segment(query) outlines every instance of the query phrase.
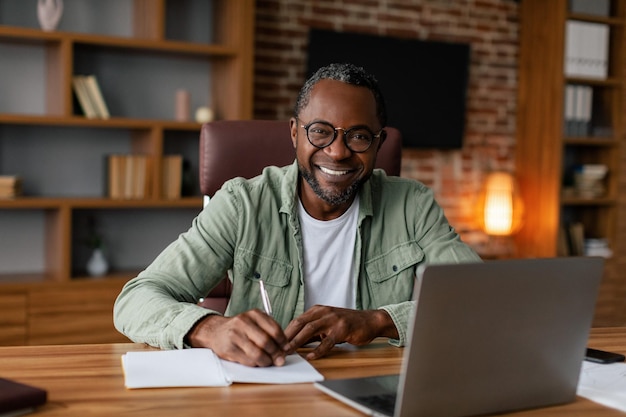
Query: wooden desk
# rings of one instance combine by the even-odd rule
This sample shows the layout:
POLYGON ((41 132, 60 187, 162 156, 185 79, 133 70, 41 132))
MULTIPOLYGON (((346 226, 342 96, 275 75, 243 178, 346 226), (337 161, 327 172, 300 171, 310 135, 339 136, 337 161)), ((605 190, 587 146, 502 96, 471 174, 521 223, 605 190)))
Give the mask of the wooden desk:
MULTIPOLYGON (((35 415, 58 416, 104 415, 109 416, 130 415, 134 417, 151 416, 200 415, 205 416, 302 416, 358 416, 362 414, 315 389, 312 384, 278 385, 235 384, 226 388, 176 388, 127 390, 124 386, 120 357, 124 352, 152 349, 142 344, 103 344, 97 345, 36 346, 0 347, 0 376, 35 385, 48 390, 49 402, 35 415)), ((362 348, 336 348, 330 357, 312 362, 327 379, 347 377, 390 374, 399 372, 402 350, 388 345, 382 340, 362 348)), ((515 416, 555 417, 590 416, 597 417, 626 415, 578 397, 575 402, 567 405, 518 412, 515 416)), ((626 328, 594 329, 589 346, 626 353, 626 328)))

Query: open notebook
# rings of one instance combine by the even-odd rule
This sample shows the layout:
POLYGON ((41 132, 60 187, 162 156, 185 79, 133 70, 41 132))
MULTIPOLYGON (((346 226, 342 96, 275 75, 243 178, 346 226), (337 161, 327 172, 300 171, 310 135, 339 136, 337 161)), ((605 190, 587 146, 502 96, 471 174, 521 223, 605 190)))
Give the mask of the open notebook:
POLYGON ((278 367, 249 367, 221 359, 210 349, 196 348, 192 349, 128 352, 122 356, 122 362, 125 379, 125 387, 130 388, 185 387, 198 386, 227 386, 234 382, 251 383, 282 384, 312 382, 323 380, 323 376, 307 361, 296 353, 286 357, 285 365, 278 367))
POLYGON ((453 417, 495 413, 569 402, 574 399, 592 320, 597 293, 603 270, 603 260, 599 258, 556 258, 496 261, 472 264, 434 265, 419 271, 414 293, 417 304, 400 375, 378 377, 329 380, 314 383, 316 387, 370 415, 404 417, 453 417))

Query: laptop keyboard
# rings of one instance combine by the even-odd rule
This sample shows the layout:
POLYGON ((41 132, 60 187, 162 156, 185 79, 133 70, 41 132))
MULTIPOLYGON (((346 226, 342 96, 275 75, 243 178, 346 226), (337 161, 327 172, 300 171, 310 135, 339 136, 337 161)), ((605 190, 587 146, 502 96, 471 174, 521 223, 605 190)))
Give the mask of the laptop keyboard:
POLYGON ((383 394, 364 396, 360 396, 356 399, 363 404, 371 408, 381 412, 388 415, 393 415, 396 401, 396 393, 386 393, 388 394, 383 394))

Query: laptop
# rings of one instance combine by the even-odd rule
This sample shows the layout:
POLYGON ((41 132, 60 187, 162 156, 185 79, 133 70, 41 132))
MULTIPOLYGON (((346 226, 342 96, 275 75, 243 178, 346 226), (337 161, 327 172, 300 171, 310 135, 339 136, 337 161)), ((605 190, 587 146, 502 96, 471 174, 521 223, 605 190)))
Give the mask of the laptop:
POLYGON ((604 262, 602 258, 573 257, 561 258, 487 261, 483 263, 426 266, 418 271, 414 292, 417 306, 410 327, 400 375, 328 380, 315 383, 317 388, 369 415, 403 417, 461 417, 505 412, 571 402, 575 399, 580 370, 585 353, 604 262))

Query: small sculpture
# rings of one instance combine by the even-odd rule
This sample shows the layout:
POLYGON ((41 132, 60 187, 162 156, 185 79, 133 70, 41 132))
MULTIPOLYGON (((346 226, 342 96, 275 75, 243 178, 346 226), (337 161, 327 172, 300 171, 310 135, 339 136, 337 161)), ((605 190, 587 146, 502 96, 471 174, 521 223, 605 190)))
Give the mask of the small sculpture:
POLYGON ((43 31, 51 31, 55 30, 59 22, 63 12, 63 0, 38 0, 37 10, 37 14, 40 25, 43 31))

